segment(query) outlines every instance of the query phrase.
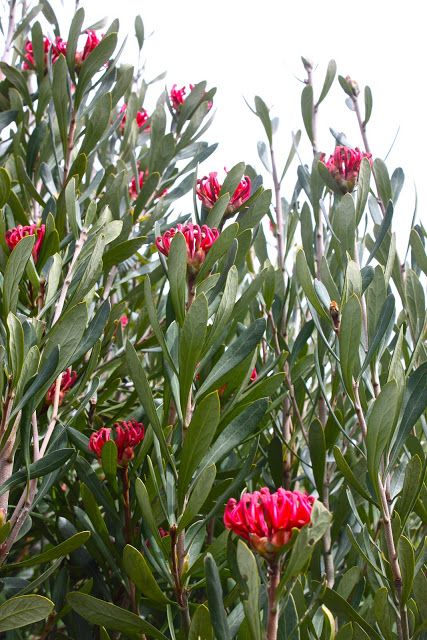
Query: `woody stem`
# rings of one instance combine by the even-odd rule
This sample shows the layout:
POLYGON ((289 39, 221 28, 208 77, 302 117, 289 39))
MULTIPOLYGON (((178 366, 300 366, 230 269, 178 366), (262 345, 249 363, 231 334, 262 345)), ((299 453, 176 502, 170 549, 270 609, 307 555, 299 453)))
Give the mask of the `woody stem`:
POLYGON ((268 574, 269 576, 269 582, 267 596, 268 594, 268 610, 267 619, 266 640, 277 640, 279 613, 279 605, 277 597, 277 591, 280 580, 280 561, 276 559, 269 564, 268 574))

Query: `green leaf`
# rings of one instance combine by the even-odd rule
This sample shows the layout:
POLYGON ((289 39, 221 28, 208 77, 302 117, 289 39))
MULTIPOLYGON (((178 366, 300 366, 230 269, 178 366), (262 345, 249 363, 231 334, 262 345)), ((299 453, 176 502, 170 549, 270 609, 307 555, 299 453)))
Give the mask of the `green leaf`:
POLYGON ((320 302, 313 286, 312 277, 310 270, 308 266, 305 254, 303 250, 299 249, 296 255, 295 270, 297 278, 305 294, 319 315, 325 318, 329 318, 323 306, 320 302))
POLYGON ((24 360, 24 332, 20 321, 14 314, 10 312, 7 317, 7 324, 9 336, 9 356, 13 382, 16 388, 19 381, 24 360))
POLYGON ((142 49, 144 41, 144 29, 143 22, 141 16, 137 15, 135 18, 135 24, 134 22, 135 29, 135 33, 138 43, 139 52, 142 49))
POLYGON ((406 467, 404 481, 401 493, 396 504, 396 509, 400 516, 401 530, 403 530, 406 522, 415 505, 422 487, 424 476, 421 459, 418 455, 414 455, 410 460, 406 467))
POLYGON ((204 457, 200 466, 202 468, 218 462, 235 447, 239 445, 253 435, 260 423, 267 409, 268 403, 265 398, 248 405, 237 417, 233 419, 221 433, 214 443, 209 451, 204 457))
POLYGON ((204 604, 200 604, 196 609, 192 619, 188 637, 188 640, 214 640, 213 631, 211 623, 211 620, 208 608, 204 604))
POLYGON ((390 294, 386 299, 380 312, 378 324, 377 325, 371 342, 360 372, 359 377, 360 379, 363 372, 369 364, 390 326, 394 319, 395 307, 395 300, 393 294, 390 294))
POLYGON ((21 562, 10 564, 5 567, 6 570, 18 568, 22 568, 35 566, 39 564, 45 563, 68 555, 86 543, 91 535, 90 531, 82 531, 73 535, 63 542, 41 553, 21 562))
POLYGON ((121 632, 125 634, 138 635, 143 633, 159 640, 167 640, 167 638, 157 629, 139 616, 127 610, 89 595, 79 592, 72 592, 67 595, 67 600, 72 609, 92 624, 101 625, 106 628, 121 632))
MULTIPOLYGON (((2 166, 0 169, 0 209, 5 205, 9 198, 10 191, 11 185, 11 179, 9 174, 7 170, 2 166)), ((0 113, 0 119, 3 114, 0 113)), ((1 124, 0 126, 1 131, 1 124)), ((1 123, 1 118, 0 122, 1 123)))
POLYGON ((36 406, 50 385, 55 373, 58 369, 59 355, 59 347, 56 346, 44 363, 40 367, 35 377, 26 389, 22 397, 15 405, 10 417, 13 418, 30 399, 34 401, 34 406, 36 406))
POLYGON ((427 255, 426 250, 421 240, 420 236, 415 229, 412 229, 410 235, 410 245, 412 250, 412 254, 419 268, 427 275, 427 255))
POLYGON ((206 587, 209 610, 212 623, 217 640, 231 640, 231 637, 223 602, 223 593, 218 568, 212 555, 207 553, 204 561, 206 580, 206 587))
POLYGON ((75 100, 75 108, 77 109, 83 97, 84 93, 94 76, 109 59, 115 50, 117 43, 117 33, 111 33, 104 37, 96 47, 83 62, 78 76, 78 80, 74 98, 75 100))
POLYGON ((182 325, 185 317, 185 303, 187 276, 187 246, 183 234, 179 232, 173 237, 167 261, 168 265, 168 276, 170 287, 170 293, 173 306, 179 324, 182 325))
POLYGON ((106 442, 102 448, 101 457, 102 467, 106 476, 108 481, 114 486, 117 482, 116 476, 117 474, 117 466, 118 456, 117 447, 114 441, 112 440, 106 442))
POLYGON ((398 555, 402 576, 402 603, 406 604, 411 594, 413 586, 415 571, 415 556, 414 549, 410 541, 404 536, 400 536, 398 543, 398 555))
POLYGON ((218 199, 212 208, 209 212, 206 220, 206 224, 212 228, 217 227, 221 221, 225 213, 230 201, 230 195, 228 192, 224 192, 221 188, 222 195, 220 195, 218 199))
POLYGON ((324 432, 322 425, 319 420, 314 420, 310 426, 309 433, 309 446, 314 478, 319 496, 323 496, 323 488, 326 457, 326 448, 324 432))
POLYGON ((67 214, 67 218, 72 232, 75 239, 79 238, 80 231, 77 219, 77 200, 76 196, 77 178, 71 178, 67 184, 65 188, 65 205, 67 214))
POLYGON ((159 533, 158 526, 155 519, 151 505, 149 496, 145 485, 140 478, 137 478, 135 485, 135 493, 141 510, 144 523, 147 525, 152 535, 160 546, 161 544, 161 539, 159 533))
POLYGON ((372 480, 376 486, 380 467, 381 458, 392 436, 395 423, 399 399, 399 395, 396 381, 391 379, 383 388, 380 394, 375 400, 367 422, 367 438, 366 442, 368 470, 372 480))
POLYGON ((333 228, 334 232, 339 239, 344 255, 346 251, 348 253, 354 258, 356 227, 356 216, 354 200, 350 194, 345 194, 340 201, 336 209, 333 219, 333 228))
POLYGON ((323 603, 333 612, 335 616, 343 616, 344 619, 349 619, 356 623, 367 633, 370 640, 384 640, 367 621, 360 615, 357 612, 348 602, 334 591, 328 588, 327 587, 322 597, 323 603))
POLYGON ((153 575, 143 555, 135 548, 129 544, 125 546, 123 554, 123 565, 126 572, 130 578, 141 592, 145 596, 152 601, 160 603, 166 603, 170 601, 164 594, 153 575))
POLYGON ((335 60, 333 59, 329 61, 325 78, 321 93, 316 104, 317 107, 324 100, 328 93, 332 85, 335 78, 337 67, 335 60))
POLYGON ((5 632, 11 630, 20 628, 27 625, 32 624, 47 618, 54 608, 54 604, 51 600, 39 595, 23 595, 10 598, 0 606, 0 631, 5 632))
POLYGON ((236 298, 238 286, 238 274, 237 269, 234 264, 230 270, 227 277, 222 297, 212 325, 209 332, 204 351, 207 352, 210 347, 215 344, 215 341, 220 338, 223 332, 227 326, 232 316, 236 298))
POLYGON ((336 463, 339 470, 351 487, 357 491, 357 493, 370 502, 375 504, 374 500, 370 495, 357 477, 353 472, 350 467, 343 455, 340 449, 336 446, 334 446, 333 452, 336 463))
POLYGON ((180 460, 180 469, 178 487, 178 492, 181 502, 187 489, 193 474, 203 457, 206 453, 213 439, 219 423, 220 415, 220 406, 218 393, 214 392, 203 398, 201 402, 197 404, 185 437, 180 460))
POLYGON ((233 223, 225 228, 220 235, 211 248, 196 278, 196 283, 201 282, 206 275, 208 275, 216 261, 228 251, 233 243, 233 241, 237 234, 240 226, 236 223, 233 223))
POLYGON ((179 370, 181 406, 184 411, 187 406, 189 395, 193 381, 196 366, 199 361, 201 352, 203 348, 206 334, 208 318, 208 304, 205 294, 200 294, 193 302, 185 317, 184 323, 182 329, 179 347, 179 370))
POLYGON ((374 598, 374 613, 379 627, 386 640, 393 640, 394 636, 392 630, 394 615, 394 613, 389 604, 389 595, 387 587, 382 587, 376 591, 374 598))
POLYGON ((23 73, 19 69, 4 62, 0 62, 0 70, 8 81, 14 86, 21 96, 26 104, 32 109, 32 102, 26 80, 23 73))
POLYGON ((364 93, 365 112, 364 121, 364 125, 366 125, 370 119, 372 112, 373 101, 372 94, 371 90, 369 86, 365 86, 364 93))
POLYGON ((113 248, 106 251, 103 257, 103 267, 105 271, 110 270, 113 266, 118 265, 135 255, 147 239, 144 237, 136 237, 118 244, 113 247, 113 248))
POLYGON ((228 193, 230 198, 233 196, 243 176, 246 166, 244 162, 240 162, 234 166, 228 171, 225 179, 220 191, 220 196, 224 194, 228 193))
POLYGON ((67 76, 68 78, 67 64, 64 55, 61 54, 53 66, 52 95, 55 111, 57 118, 58 128, 62 146, 64 158, 65 158, 67 151, 68 127, 68 118, 69 102, 67 98, 68 94, 68 85, 67 76))
POLYGON ((141 364, 134 348, 130 342, 127 342, 125 349, 126 360, 130 376, 134 384, 138 396, 145 411, 162 450, 172 467, 174 467, 161 425, 159 420, 151 391, 144 369, 141 364))
POLYGON ((75 13, 71 22, 67 40, 67 44, 66 57, 67 62, 70 73, 74 76, 75 66, 75 56, 79 37, 81 33, 85 15, 85 10, 81 6, 75 13))
POLYGON ((390 179, 387 168, 384 162, 380 159, 376 158, 373 163, 373 171, 379 195, 384 205, 386 208, 390 200, 392 200, 392 191, 390 179))
POLYGON ((360 221, 364 212, 369 193, 371 172, 371 166, 369 161, 367 158, 363 158, 360 166, 357 184, 356 213, 356 224, 359 224, 360 221))
POLYGON ((308 136, 313 145, 313 110, 314 106, 313 91, 313 87, 310 85, 306 85, 303 90, 301 96, 301 108, 302 116, 305 128, 308 136))
POLYGON ((71 363, 73 359, 73 355, 79 346, 85 330, 87 322, 87 305, 83 302, 67 310, 60 318, 48 334, 41 358, 41 367, 45 364, 54 349, 60 346, 60 353, 58 369, 58 373, 65 370, 71 363))
POLYGON ((237 545, 237 562, 242 579, 246 582, 248 598, 243 600, 243 607, 245 612, 245 616, 249 629, 251 640, 261 640, 260 611, 259 593, 260 589, 260 580, 258 566, 255 558, 253 554, 246 544, 240 539, 237 545))
POLYGON ((268 107, 263 100, 259 96, 255 96, 254 102, 255 104, 255 111, 260 119, 265 131, 267 138, 271 147, 272 144, 272 139, 273 133, 271 120, 268 107))
POLYGON ((197 396, 199 397, 209 390, 224 376, 230 371, 244 360, 247 356, 253 352, 263 336, 265 329, 265 321, 259 317, 252 326, 244 330, 241 334, 228 348, 215 365, 198 391, 197 396))
POLYGON ((343 378, 348 394, 353 398, 353 375, 357 375, 356 370, 359 364, 359 347, 362 329, 362 313, 360 301, 355 294, 352 294, 345 304, 342 310, 341 321, 341 325, 339 337, 340 357, 343 378))
POLYGON ((9 256, 5 269, 3 287, 3 304, 4 316, 6 319, 9 312, 16 313, 19 294, 19 285, 25 270, 28 260, 30 259, 35 241, 35 235, 29 235, 20 240, 9 256))
POLYGON ((74 449, 69 448, 65 448, 50 452, 41 459, 32 463, 29 467, 27 476, 27 470, 23 469, 14 473, 11 477, 0 486, 0 495, 2 495, 14 487, 29 479, 41 477, 55 471, 63 466, 75 452, 74 449))
POLYGON ((333 193, 342 194, 342 190, 339 184, 332 175, 328 169, 323 161, 318 161, 317 168, 318 172, 326 187, 330 189, 333 193))
POLYGON ((189 499, 179 520, 179 524, 178 531, 182 531, 187 525, 191 523, 193 519, 200 511, 200 510, 205 503, 209 495, 216 477, 216 468, 214 464, 211 464, 203 469, 203 470, 195 481, 189 499))
POLYGON ((427 363, 424 363, 416 369, 409 378, 405 404, 402 417, 393 450, 392 460, 394 460, 399 453, 410 431, 422 414, 427 406, 427 386, 425 382, 427 378, 427 363))
POLYGON ((394 210, 392 202, 389 202, 386 209, 385 215, 377 233, 375 242, 370 252, 368 259, 366 263, 368 265, 375 256, 384 239, 388 233, 391 223, 393 218, 394 210))

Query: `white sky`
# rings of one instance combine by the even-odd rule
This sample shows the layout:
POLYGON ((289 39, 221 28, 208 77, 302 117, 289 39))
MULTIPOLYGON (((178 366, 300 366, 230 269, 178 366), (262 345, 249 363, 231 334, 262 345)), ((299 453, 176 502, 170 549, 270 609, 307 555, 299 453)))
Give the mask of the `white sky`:
MULTIPOLYGON (((167 79, 151 87, 147 104, 154 103, 165 83, 182 85, 203 80, 218 88, 214 103, 216 114, 214 123, 202 139, 220 143, 218 150, 204 164, 203 171, 221 170, 243 160, 266 175, 257 155, 257 141, 262 138, 261 124, 245 105, 243 97, 252 103, 254 95, 259 94, 280 120, 276 146, 279 160, 285 161, 291 142, 291 132, 303 127, 300 112, 301 79, 306 76, 300 60, 301 54, 311 59, 318 65, 314 75, 315 97, 320 91, 329 58, 335 58, 339 74, 357 79, 362 91, 366 83, 373 91, 373 113, 368 126, 368 136, 374 156, 385 157, 400 126, 399 134, 387 161, 390 174, 399 165, 404 169, 406 179, 393 226, 398 233, 401 252, 405 246, 414 207, 414 182, 418 192, 418 218, 427 223, 425 208, 427 203, 425 110, 425 16, 422 3, 409 0, 403 5, 395 0, 361 0, 345 3, 320 2, 315 0, 289 2, 277 0, 217 0, 210 2, 191 0, 96 1, 81 0, 86 12, 86 26, 104 16, 120 19, 120 36, 129 35, 129 42, 123 56, 124 61, 137 64, 134 34, 134 15, 141 14, 147 38, 143 51, 148 81, 163 71, 168 71, 167 79)), ((330 154, 335 144, 328 127, 345 132, 350 143, 362 147, 354 113, 345 106, 345 95, 337 81, 320 109, 318 123, 319 148, 330 154)), ((311 151, 304 131, 301 154, 304 161, 311 162, 311 151)), ((66 14, 73 15, 74 0, 64 0, 66 14)))

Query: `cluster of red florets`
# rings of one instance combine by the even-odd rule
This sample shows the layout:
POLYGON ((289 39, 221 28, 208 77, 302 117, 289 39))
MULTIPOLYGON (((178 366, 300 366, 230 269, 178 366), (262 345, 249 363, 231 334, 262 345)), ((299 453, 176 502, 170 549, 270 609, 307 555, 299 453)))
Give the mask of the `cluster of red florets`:
POLYGON ((361 151, 357 148, 353 149, 345 146, 336 146, 334 153, 326 162, 325 158, 325 154, 321 154, 320 159, 326 167, 336 182, 340 190, 344 193, 353 191, 358 179, 361 163, 364 158, 368 159, 372 165, 372 155, 361 151))
POLYGON ((92 452, 96 454, 101 459, 103 446, 112 439, 115 443, 117 448, 117 461, 120 466, 125 466, 134 458, 134 449, 143 439, 145 434, 144 425, 133 419, 126 421, 122 421, 114 423, 113 428, 107 427, 103 427, 90 435, 89 447, 92 452))
POLYGON ((36 238, 32 252, 34 261, 37 262, 41 249, 45 233, 45 224, 40 225, 33 224, 29 225, 19 225, 7 231, 5 235, 6 242, 11 252, 23 238, 30 235, 35 235, 36 238))
MULTIPOLYGON (((48 37, 43 36, 44 62, 46 67, 49 53, 50 53, 53 65, 62 53, 65 57, 67 53, 67 42, 58 36, 52 42, 48 37)), ((83 62, 98 45, 100 40, 94 30, 86 30, 86 40, 83 49, 75 53, 75 64, 78 69, 83 62)), ((35 69, 36 63, 34 55, 33 41, 27 40, 24 47, 25 53, 22 66, 24 70, 31 70, 35 69)))
POLYGON ((269 488, 265 487, 258 491, 243 494, 239 501, 233 498, 229 499, 224 514, 224 523, 226 527, 250 543, 257 551, 268 559, 274 557, 290 539, 294 528, 300 529, 310 523, 312 509, 315 498, 297 491, 290 491, 280 488, 274 493, 270 493, 269 488))

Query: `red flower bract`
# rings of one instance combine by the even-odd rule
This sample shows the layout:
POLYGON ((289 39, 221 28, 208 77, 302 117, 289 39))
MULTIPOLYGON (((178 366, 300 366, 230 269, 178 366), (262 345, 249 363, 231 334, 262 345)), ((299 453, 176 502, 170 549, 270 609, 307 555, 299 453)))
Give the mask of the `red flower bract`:
MULTIPOLYGON (((196 191, 198 198, 202 201, 203 205, 209 209, 213 207, 219 197, 222 186, 217 179, 217 172, 211 172, 209 175, 197 180, 196 191)), ((243 176, 239 184, 231 197, 227 209, 229 214, 234 213, 250 197, 251 187, 251 179, 247 176, 243 176)))
POLYGON ((33 248, 32 253, 34 261, 36 262, 39 256, 45 233, 45 225, 43 224, 39 226, 34 224, 24 226, 20 225, 7 231, 5 235, 6 242, 10 250, 12 251, 21 239, 30 235, 36 235, 36 239, 33 248))
MULTIPOLYGON (((135 120, 136 120, 138 128, 142 128, 145 125, 149 118, 147 111, 143 108, 137 112, 135 120)), ((126 122, 127 117, 126 115, 127 105, 126 103, 121 106, 120 112, 124 114, 122 119, 120 125, 121 130, 123 130, 126 122)), ((150 130, 150 127, 148 124, 145 128, 146 132, 150 130)))
POLYGON ((325 154, 321 154, 320 159, 326 167, 337 183, 341 190, 345 193, 353 191, 358 179, 362 158, 367 158, 372 165, 372 155, 361 151, 357 148, 353 149, 345 146, 336 146, 334 154, 325 162, 325 154))
POLYGON ((217 228, 211 228, 206 225, 201 226, 190 223, 185 225, 179 224, 174 228, 167 230, 163 235, 156 238, 156 245, 158 250, 166 256, 169 254, 171 242, 177 232, 181 232, 184 236, 187 247, 187 265, 197 270, 204 261, 210 249, 219 236, 219 232, 217 228))
POLYGON ((113 428, 103 427, 97 431, 91 434, 89 441, 89 449, 93 452, 101 459, 102 449, 107 441, 112 440, 116 443, 117 450, 118 464, 125 467, 134 456, 134 448, 143 440, 145 431, 143 424, 132 419, 128 421, 122 421, 114 423, 113 428))
MULTIPOLYGON (((47 56, 50 50, 51 51, 52 63, 56 62, 61 54, 66 55, 67 49, 67 43, 60 37, 58 35, 52 43, 49 38, 43 35, 44 65, 47 66, 47 56)), ((25 53, 24 60, 22 66, 23 70, 31 70, 35 69, 36 64, 35 62, 33 44, 29 39, 24 45, 25 53)))
POLYGON ((83 61, 87 59, 90 54, 99 44, 100 40, 94 30, 87 30, 86 32, 87 36, 83 51, 79 52, 76 52, 75 57, 75 63, 78 68, 82 65, 83 61))
MULTIPOLYGON (((183 103, 185 102, 185 95, 187 91, 186 85, 179 89, 177 88, 177 84, 174 84, 171 89, 170 94, 170 99, 172 107, 174 110, 178 111, 183 103)), ((194 84, 190 84, 189 89, 190 93, 193 88, 194 88, 194 84)))
MULTIPOLYGON (((59 405, 61 405, 64 399, 66 393, 74 386, 76 382, 78 377, 76 371, 75 373, 70 366, 62 375, 60 386, 59 401, 59 405)), ((56 384, 56 380, 51 386, 48 391, 46 395, 46 403, 50 405, 54 403, 55 392, 56 384)))
POLYGON ((136 199, 139 193, 139 192, 142 188, 144 183, 144 179, 148 176, 148 169, 146 169, 145 172, 139 170, 138 177, 139 190, 137 190, 137 187, 135 175, 132 179, 129 186, 129 195, 132 200, 136 199))
POLYGON ((300 529, 310 523, 312 508, 315 498, 297 491, 290 491, 280 488, 274 493, 270 493, 269 489, 265 487, 258 491, 243 494, 238 502, 232 497, 227 503, 224 514, 224 523, 226 527, 249 542, 261 555, 271 560, 290 539, 293 527, 300 529))

